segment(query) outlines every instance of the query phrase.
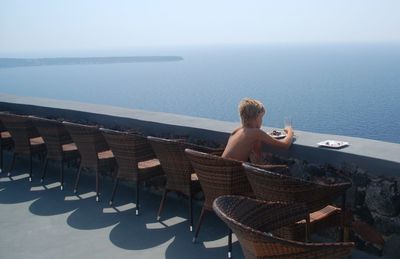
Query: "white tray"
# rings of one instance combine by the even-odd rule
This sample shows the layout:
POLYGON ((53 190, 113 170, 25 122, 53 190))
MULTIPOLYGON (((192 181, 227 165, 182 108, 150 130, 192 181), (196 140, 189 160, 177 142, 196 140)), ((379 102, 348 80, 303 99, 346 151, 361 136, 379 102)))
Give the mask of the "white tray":
POLYGON ((330 148, 339 149, 344 147, 349 146, 349 143, 344 141, 330 140, 327 140, 317 143, 319 146, 330 148))
POLYGON ((286 137, 286 132, 281 130, 275 130, 272 132, 270 132, 267 134, 276 139, 281 139, 286 137), (279 134, 278 136, 278 134, 274 134, 274 132, 280 133, 279 134))

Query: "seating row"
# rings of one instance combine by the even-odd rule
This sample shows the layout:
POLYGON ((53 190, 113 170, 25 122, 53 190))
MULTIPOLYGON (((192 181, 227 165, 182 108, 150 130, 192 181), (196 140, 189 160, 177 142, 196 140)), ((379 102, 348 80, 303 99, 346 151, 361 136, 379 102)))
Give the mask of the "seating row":
MULTIPOLYGON (((110 202, 112 207, 119 180, 128 180, 136 183, 136 215, 139 215, 139 184, 155 177, 165 175, 166 183, 156 220, 160 220, 167 194, 172 191, 183 194, 189 198, 189 229, 193 230, 192 200, 195 193, 203 191, 205 199, 194 235, 193 242, 197 239, 204 216, 207 212, 214 210, 229 226, 228 257, 231 257, 232 229, 237 236, 247 258, 284 255, 289 257, 298 254, 305 256, 322 255, 327 251, 338 249, 337 255, 347 255, 354 243, 322 243, 318 244, 289 241, 285 239, 309 241, 309 233, 327 225, 339 225, 343 228, 343 212, 345 201, 345 194, 351 183, 325 185, 302 180, 272 172, 275 166, 269 166, 267 170, 251 164, 220 157, 223 150, 195 145, 184 141, 159 138, 150 136, 146 137, 136 133, 119 131, 64 121, 52 120, 34 116, 25 116, 0 112, 1 150, 1 169, 3 173, 3 149, 13 149, 13 155, 8 175, 11 176, 17 155, 28 155, 30 163, 29 180, 32 181, 32 157, 37 153, 43 164, 42 181, 44 181, 49 160, 59 161, 61 165, 60 176, 60 189, 64 189, 64 166, 71 161, 77 161, 77 175, 73 191, 77 193, 81 171, 86 170, 95 172, 96 202, 100 199, 101 192, 99 188, 103 176, 108 175, 115 179, 110 202), (340 196, 344 197, 341 209, 329 205, 340 196), (266 213, 275 216, 266 217, 266 213)), ((275 167, 281 169, 281 164, 275 167)))

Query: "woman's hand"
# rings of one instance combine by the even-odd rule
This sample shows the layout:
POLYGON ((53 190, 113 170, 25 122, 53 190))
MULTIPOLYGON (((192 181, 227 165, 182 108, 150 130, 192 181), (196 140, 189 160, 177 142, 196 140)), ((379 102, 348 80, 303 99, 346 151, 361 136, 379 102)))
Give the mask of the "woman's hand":
POLYGON ((288 126, 284 128, 284 132, 287 134, 288 134, 292 133, 293 135, 293 128, 290 126, 288 126))

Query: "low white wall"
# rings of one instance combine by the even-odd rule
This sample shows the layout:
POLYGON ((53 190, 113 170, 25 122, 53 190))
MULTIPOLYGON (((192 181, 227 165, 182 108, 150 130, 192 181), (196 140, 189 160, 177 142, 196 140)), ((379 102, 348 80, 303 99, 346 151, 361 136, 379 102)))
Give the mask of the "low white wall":
MULTIPOLYGON (((226 142, 231 131, 239 125, 235 123, 173 114, 153 112, 102 105, 50 99, 26 97, 4 94, 0 94, 0 110, 14 112, 20 114, 30 114, 39 116, 56 117, 76 121, 89 121, 109 127, 133 128, 147 135, 188 135, 194 138, 207 140, 222 144, 226 142)), ((282 156, 293 157, 315 163, 329 163, 336 166, 340 166, 344 163, 356 165, 372 175, 380 175, 400 177, 400 144, 352 137, 306 132, 295 130, 296 139, 294 144, 289 151, 271 150, 282 156), (316 143, 329 139, 348 141, 351 146, 338 150, 327 149, 318 147, 316 143)), ((270 127, 264 130, 272 130, 270 127)))

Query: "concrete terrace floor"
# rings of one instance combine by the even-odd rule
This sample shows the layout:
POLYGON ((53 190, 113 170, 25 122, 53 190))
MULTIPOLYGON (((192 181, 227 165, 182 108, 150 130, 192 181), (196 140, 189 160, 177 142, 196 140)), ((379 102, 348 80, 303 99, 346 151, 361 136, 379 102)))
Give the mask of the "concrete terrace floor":
MULTIPOLYGON (((77 168, 70 168, 65 171, 65 187, 62 192, 59 187, 59 164, 49 163, 47 177, 44 183, 40 183, 41 165, 36 159, 33 164, 34 175, 32 183, 28 181, 28 159, 20 157, 17 161, 11 177, 7 177, 6 172, 0 173, 0 259, 17 258, 93 258, 178 258, 227 258, 227 227, 211 212, 205 218, 196 244, 192 244, 192 234, 188 226, 188 199, 172 197, 166 202, 160 223, 155 220, 161 196, 142 188, 140 193, 141 209, 139 217, 135 215, 134 188, 121 184, 117 192, 113 208, 108 205, 112 187, 111 179, 104 179, 102 186, 102 199, 98 204, 95 200, 95 177, 89 174, 82 175, 77 196, 72 193, 77 168)), ((233 258, 244 258, 238 241, 233 236, 233 258)), ((196 224, 201 208, 200 204, 194 203, 194 219, 196 224)), ((352 258, 369 258, 366 254, 354 250, 352 258)), ((8 171, 11 153, 5 152, 5 171, 8 171)))

